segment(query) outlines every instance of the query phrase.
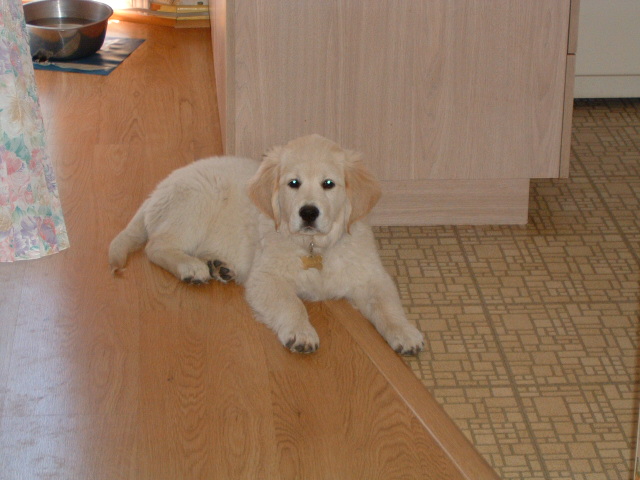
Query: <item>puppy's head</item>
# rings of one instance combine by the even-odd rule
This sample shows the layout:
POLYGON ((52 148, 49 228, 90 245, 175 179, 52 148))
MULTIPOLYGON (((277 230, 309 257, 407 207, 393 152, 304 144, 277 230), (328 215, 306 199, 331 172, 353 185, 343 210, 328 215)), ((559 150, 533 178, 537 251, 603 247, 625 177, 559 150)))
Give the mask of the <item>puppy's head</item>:
POLYGON ((284 223, 291 234, 316 235, 325 235, 337 229, 347 229, 356 221, 363 217, 373 208, 380 196, 379 184, 366 169, 357 153, 343 149, 333 142, 317 134, 296 139, 283 146, 273 148, 266 154, 260 167, 249 183, 249 196, 256 206, 266 215, 274 220, 277 230, 284 223))

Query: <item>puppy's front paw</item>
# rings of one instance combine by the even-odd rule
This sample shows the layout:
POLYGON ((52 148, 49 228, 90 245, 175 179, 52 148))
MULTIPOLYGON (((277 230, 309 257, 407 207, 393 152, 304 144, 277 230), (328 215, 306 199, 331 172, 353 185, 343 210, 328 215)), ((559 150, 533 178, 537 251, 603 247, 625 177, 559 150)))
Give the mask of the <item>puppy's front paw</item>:
POLYGON ((386 333, 385 338, 391 347, 400 355, 416 355, 424 349, 424 339, 422 333, 412 325, 408 323, 403 325, 394 327, 390 329, 386 333))
POLYGON ((178 275, 181 280, 187 283, 198 285, 207 283, 211 278, 208 267, 205 263, 195 259, 194 262, 178 264, 178 275))
POLYGON ((319 347, 319 338, 317 332, 310 326, 306 329, 301 329, 288 332, 283 335, 279 335, 281 341, 286 348, 295 353, 303 353, 307 354, 315 352, 319 347))

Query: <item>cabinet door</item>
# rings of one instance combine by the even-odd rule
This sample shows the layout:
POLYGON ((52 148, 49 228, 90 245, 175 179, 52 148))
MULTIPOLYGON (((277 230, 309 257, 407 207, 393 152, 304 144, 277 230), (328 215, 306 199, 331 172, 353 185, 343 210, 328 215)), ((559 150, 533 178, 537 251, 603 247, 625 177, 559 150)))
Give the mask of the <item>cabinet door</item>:
POLYGON ((227 111, 228 152, 258 157, 267 147, 313 131, 325 135, 350 148, 364 152, 375 173, 384 180, 524 178, 557 176, 559 168, 570 0, 436 0, 422 1, 388 0, 363 1, 271 0, 267 2, 236 0, 233 5, 233 41, 227 50, 228 62, 233 62, 228 99, 233 111, 227 111))

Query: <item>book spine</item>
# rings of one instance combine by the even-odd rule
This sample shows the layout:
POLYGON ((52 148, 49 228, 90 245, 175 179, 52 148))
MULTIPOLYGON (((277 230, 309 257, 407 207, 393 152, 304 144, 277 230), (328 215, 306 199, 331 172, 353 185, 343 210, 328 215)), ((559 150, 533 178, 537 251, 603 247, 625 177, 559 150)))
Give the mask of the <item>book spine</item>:
POLYGON ((151 4, 156 4, 166 6, 176 7, 203 6, 209 6, 209 0, 144 0, 151 4))
POLYGON ((149 6, 150 10, 155 11, 171 13, 208 13, 209 9, 208 5, 167 5, 160 3, 155 2, 150 2, 149 6))

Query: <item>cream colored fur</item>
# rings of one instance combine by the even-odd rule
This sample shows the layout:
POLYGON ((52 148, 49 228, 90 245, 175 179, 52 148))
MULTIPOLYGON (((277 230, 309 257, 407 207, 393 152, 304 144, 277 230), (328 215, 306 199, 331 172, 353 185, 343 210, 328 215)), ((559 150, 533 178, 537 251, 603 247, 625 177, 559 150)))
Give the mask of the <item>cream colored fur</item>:
POLYGON ((142 205, 129 224, 112 242, 109 251, 109 261, 114 273, 124 268, 129 253, 145 245, 149 259, 184 281, 201 284, 213 278, 224 282, 232 279, 245 286, 247 299, 259 320, 271 328, 286 347, 295 352, 311 353, 319 347, 319 337, 309 321, 302 299, 313 301, 345 297, 368 318, 393 349, 402 354, 416 354, 424 347, 421 333, 406 320, 394 282, 382 266, 371 229, 363 220, 381 195, 378 183, 366 170, 355 152, 345 150, 317 134, 293 140, 285 146, 272 148, 261 162, 237 157, 219 157, 202 160, 175 171, 165 179, 142 205), (302 258, 308 255, 312 247, 314 255, 322 255, 322 269, 304 269, 302 258))

